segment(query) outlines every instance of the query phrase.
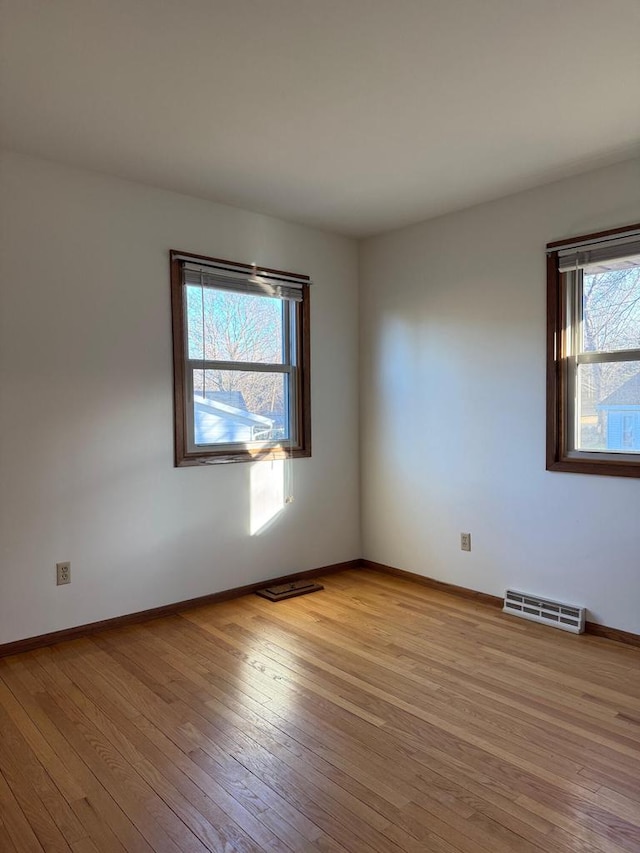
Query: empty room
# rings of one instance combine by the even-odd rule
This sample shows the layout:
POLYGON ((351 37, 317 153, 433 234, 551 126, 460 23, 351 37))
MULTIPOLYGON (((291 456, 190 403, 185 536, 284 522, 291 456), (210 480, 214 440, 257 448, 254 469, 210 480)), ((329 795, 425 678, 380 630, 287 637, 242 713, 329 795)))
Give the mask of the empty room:
POLYGON ((287 853, 640 853, 640 4, 634 0, 5 0, 0 5, 0 853, 287 853))

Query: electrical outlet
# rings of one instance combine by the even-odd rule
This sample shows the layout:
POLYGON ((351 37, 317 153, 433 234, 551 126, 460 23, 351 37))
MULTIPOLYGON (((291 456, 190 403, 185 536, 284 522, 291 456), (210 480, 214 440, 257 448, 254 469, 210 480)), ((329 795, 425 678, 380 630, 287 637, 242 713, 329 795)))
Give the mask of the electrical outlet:
POLYGON ((71 571, 70 562, 66 562, 60 562, 56 563, 56 581, 57 585, 71 584, 71 571))
POLYGON ((471 552, 471 533, 461 533, 460 538, 460 544, 461 550, 471 552))

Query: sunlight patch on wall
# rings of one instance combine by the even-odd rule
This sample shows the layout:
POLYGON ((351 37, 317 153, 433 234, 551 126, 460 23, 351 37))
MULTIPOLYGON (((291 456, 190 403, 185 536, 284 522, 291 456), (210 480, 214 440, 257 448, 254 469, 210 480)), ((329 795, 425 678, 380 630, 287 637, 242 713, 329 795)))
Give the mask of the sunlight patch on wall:
POLYGON ((285 460, 265 460, 252 464, 250 478, 251 499, 250 504, 250 535, 258 535, 270 526, 285 507, 285 460))

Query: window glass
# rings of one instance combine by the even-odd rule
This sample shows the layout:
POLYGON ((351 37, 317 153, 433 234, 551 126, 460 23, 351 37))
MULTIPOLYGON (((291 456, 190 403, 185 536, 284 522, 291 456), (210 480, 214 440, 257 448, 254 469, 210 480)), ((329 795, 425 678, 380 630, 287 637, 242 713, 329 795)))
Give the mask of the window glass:
POLYGON ((284 362, 283 310, 285 303, 282 299, 189 285, 186 287, 188 344, 189 358, 196 359, 277 364, 284 362))
POLYGON ((584 270, 582 303, 583 307, 583 350, 587 352, 599 351, 610 352, 625 349, 640 348, 640 266, 630 266, 625 269, 615 269, 592 272, 588 267, 584 270))
POLYGON ((193 370, 193 386, 194 390, 193 409, 194 441, 195 445, 226 444, 240 442, 285 440, 289 439, 289 426, 286 414, 287 406, 289 375, 285 373, 230 370, 204 370, 193 370))
POLYGON ((609 452, 640 452, 640 361, 580 364, 578 368, 577 399, 578 403, 577 422, 577 449, 586 451, 609 452))

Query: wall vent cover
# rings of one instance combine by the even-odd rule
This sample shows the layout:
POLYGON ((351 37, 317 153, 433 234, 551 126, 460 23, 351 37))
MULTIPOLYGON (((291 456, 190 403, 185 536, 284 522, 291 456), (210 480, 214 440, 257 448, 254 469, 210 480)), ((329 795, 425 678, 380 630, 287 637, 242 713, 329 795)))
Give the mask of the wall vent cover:
POLYGON ((536 596, 512 590, 507 590, 505 595, 503 611, 519 617, 575 633, 582 633, 585 629, 585 608, 578 606, 540 598, 536 596))

